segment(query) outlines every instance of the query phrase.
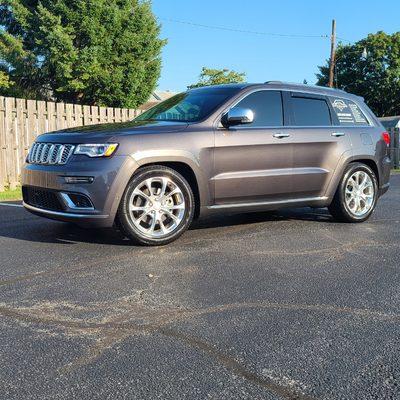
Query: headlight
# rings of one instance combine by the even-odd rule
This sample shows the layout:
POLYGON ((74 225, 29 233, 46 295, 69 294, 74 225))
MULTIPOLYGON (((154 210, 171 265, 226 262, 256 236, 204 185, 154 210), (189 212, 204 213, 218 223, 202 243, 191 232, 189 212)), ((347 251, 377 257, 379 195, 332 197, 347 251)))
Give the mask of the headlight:
POLYGON ((90 157, 108 157, 112 155, 115 151, 117 149, 118 145, 117 143, 114 143, 110 144, 81 144, 76 147, 74 154, 86 155, 90 157))

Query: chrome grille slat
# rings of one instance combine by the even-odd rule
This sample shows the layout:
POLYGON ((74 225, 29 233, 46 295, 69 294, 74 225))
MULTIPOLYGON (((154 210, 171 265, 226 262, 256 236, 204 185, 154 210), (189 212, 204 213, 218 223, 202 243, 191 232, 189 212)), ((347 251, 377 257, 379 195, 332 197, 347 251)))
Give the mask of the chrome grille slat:
POLYGON ((44 144, 39 144, 39 145, 36 157, 37 163, 40 163, 40 159, 41 157, 42 151, 44 144))
POLYGON ((61 162, 61 158, 63 150, 63 146, 61 145, 58 149, 56 157, 56 161, 55 162, 56 164, 60 164, 61 162))
POLYGON ((36 147, 36 144, 34 144, 30 149, 28 155, 27 160, 28 164, 29 162, 30 164, 33 159, 33 155, 36 147))
POLYGON ((34 144, 31 149, 29 153, 28 160, 29 164, 34 158, 34 156, 37 146, 38 145, 34 144))
POLYGON ((35 146, 34 159, 32 160, 36 160, 36 156, 37 157, 40 146, 40 144, 36 144, 35 146))
POLYGON ((73 146, 69 145, 65 145, 63 151, 62 150, 61 163, 64 164, 68 160, 71 154, 71 150, 73 150, 73 146))
POLYGON ((31 164, 57 165, 61 165, 66 164, 73 153, 75 146, 70 144, 43 143, 34 143, 29 153, 27 158, 27 162, 31 164))
POLYGON ((39 162, 41 163, 45 163, 46 162, 46 158, 48 154, 49 145, 48 144, 44 144, 42 148, 41 154, 39 162))
POLYGON ((50 162, 52 163, 50 164, 56 164, 57 162, 57 158, 60 147, 60 146, 61 145, 57 144, 56 143, 54 151, 52 155, 52 157, 50 162))
POLYGON ((51 164, 52 164, 52 158, 55 146, 53 143, 50 147, 48 155, 48 163, 51 164))

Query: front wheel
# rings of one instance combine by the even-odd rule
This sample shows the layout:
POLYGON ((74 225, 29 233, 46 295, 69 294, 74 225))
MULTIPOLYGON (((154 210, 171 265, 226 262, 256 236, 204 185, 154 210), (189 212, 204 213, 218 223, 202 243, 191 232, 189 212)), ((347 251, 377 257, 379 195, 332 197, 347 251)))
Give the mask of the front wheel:
POLYGON ((191 187, 183 176, 173 169, 162 166, 149 166, 139 170, 129 183, 125 191, 120 204, 117 217, 119 226, 125 234, 137 243, 145 245, 165 245, 175 240, 188 228, 192 221, 194 213, 194 197, 191 187))
POLYGON ((376 176, 372 169, 366 165, 361 163, 351 163, 346 169, 343 177, 338 187, 331 205, 328 207, 330 212, 336 220, 347 222, 363 222, 369 218, 375 208, 378 196, 378 185, 376 176))

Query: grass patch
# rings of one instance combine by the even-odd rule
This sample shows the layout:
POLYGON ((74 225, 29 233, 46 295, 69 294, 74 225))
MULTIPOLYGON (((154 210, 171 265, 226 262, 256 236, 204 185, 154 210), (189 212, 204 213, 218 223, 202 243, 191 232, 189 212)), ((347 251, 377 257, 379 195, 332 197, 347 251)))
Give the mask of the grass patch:
POLYGON ((392 169, 391 172, 391 174, 400 174, 400 169, 392 169))
POLYGON ((15 190, 11 190, 7 189, 3 192, 0 192, 0 201, 6 201, 21 200, 22 198, 22 194, 21 187, 17 187, 15 190))

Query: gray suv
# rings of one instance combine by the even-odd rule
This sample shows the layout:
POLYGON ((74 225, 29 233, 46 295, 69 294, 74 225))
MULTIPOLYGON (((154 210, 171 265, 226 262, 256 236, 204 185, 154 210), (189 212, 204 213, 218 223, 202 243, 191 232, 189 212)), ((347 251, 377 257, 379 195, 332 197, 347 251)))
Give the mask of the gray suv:
POLYGON ((363 222, 371 215, 378 199, 389 188, 390 160, 388 156, 389 135, 361 98, 342 91, 313 86, 267 82, 263 84, 233 84, 194 89, 177 95, 159 104, 128 123, 99 125, 65 130, 41 135, 30 149, 23 172, 23 198, 26 209, 38 215, 85 226, 108 227, 115 225, 138 244, 161 245, 173 241, 187 229, 194 218, 216 212, 244 212, 303 206, 328 207, 335 219, 347 222, 363 222))

